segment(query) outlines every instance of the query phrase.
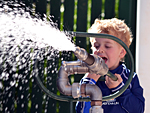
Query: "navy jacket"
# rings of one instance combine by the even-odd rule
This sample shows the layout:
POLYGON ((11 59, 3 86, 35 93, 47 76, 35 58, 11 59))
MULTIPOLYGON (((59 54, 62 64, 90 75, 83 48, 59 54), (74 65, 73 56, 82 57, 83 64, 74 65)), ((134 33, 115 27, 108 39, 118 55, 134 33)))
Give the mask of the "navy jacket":
MULTIPOLYGON (((144 112, 145 100, 143 96, 143 88, 140 86, 138 77, 136 73, 134 73, 132 81, 129 86, 123 94, 122 94, 118 97, 114 99, 107 101, 103 101, 102 107, 104 112, 105 113, 142 113, 144 112)), ((106 86, 105 81, 99 81, 95 82, 94 80, 89 78, 85 78, 81 80, 81 84, 84 83, 96 84, 101 90, 103 96, 107 96, 117 91, 123 87, 127 80, 130 72, 130 70, 126 68, 126 67, 122 62, 116 69, 112 70, 109 71, 113 73, 113 74, 118 73, 116 74, 120 74, 123 80, 123 81, 118 87, 111 89, 110 89, 106 86)), ((89 113, 90 106, 91 108, 90 102, 77 102, 76 105, 76 112, 79 113, 89 113)))

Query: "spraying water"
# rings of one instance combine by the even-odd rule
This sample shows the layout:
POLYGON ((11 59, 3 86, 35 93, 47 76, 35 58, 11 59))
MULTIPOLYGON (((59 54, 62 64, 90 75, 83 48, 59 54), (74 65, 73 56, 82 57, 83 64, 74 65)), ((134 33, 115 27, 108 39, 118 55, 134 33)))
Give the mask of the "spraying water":
POLYGON ((26 12, 22 9, 20 9, 20 11, 11 10, 8 6, 4 6, 4 8, 2 9, 0 9, 1 13, 0 14, 0 35, 2 44, 7 43, 8 43, 12 44, 12 41, 14 46, 15 45, 19 45, 26 42, 27 44, 27 41, 32 41, 34 45, 29 44, 31 45, 28 46, 35 46, 39 48, 45 47, 47 46, 51 46, 61 51, 64 50, 74 50, 74 44, 71 43, 70 38, 65 35, 65 33, 60 31, 51 25, 51 22, 46 20, 46 18, 43 19, 43 20, 35 18, 32 18, 29 13, 30 12, 26 12))
MULTIPOLYGON (((19 62, 26 62, 26 57, 27 59, 30 55, 30 58, 34 58, 36 53, 36 51, 40 50, 40 49, 49 47, 52 49, 60 51, 66 50, 64 51, 74 51, 75 49, 75 45, 71 42, 71 38, 64 33, 53 26, 52 21, 47 21, 47 20, 46 16, 43 20, 38 18, 34 18, 27 12, 20 8, 19 11, 17 8, 12 9, 10 8, 6 5, 4 5, 3 8, 0 8, 0 49, 1 53, 0 60, 0 64, 6 63, 6 62, 13 66, 12 70, 16 71, 16 65, 22 64, 19 62)), ((2 78, 8 74, 4 73, 3 73, 1 77, 2 78)), ((6 68, 5 64, 4 66, 4 70, 6 68)))
MULTIPOLYGON (((64 32, 59 30, 56 27, 55 23, 52 22, 51 19, 45 16, 43 19, 37 18, 36 14, 35 14, 31 16, 29 11, 25 11, 20 5, 21 4, 13 3, 14 7, 15 8, 11 8, 5 3, 1 4, 1 0, 0 3, 0 91, 3 90, 3 95, 8 95, 10 98, 6 97, 7 100, 0 100, 0 105, 2 102, 7 102, 11 97, 11 96, 13 92, 8 92, 11 87, 18 87, 17 85, 21 79, 21 84, 25 84, 29 82, 29 78, 26 76, 30 73, 31 69, 31 65, 34 65, 34 60, 35 58, 43 61, 44 57, 47 56, 47 59, 51 59, 51 57, 53 57, 52 61, 53 60, 57 57, 58 57, 59 51, 73 51, 75 50, 75 46, 72 42, 71 40, 71 36, 70 36, 64 32), (3 86, 3 81, 9 81, 7 87, 3 86), (25 71, 22 73, 19 72, 23 70, 25 71), (38 57, 37 55, 38 52, 38 57)), ((47 69, 46 71, 50 68, 54 66, 50 64, 50 66, 45 69, 47 69)), ((19 90, 21 90, 24 88, 21 86, 19 86, 19 90)), ((7 106, 5 109, 6 112, 9 112, 7 106)), ((52 78, 48 77, 50 78, 47 78, 47 82, 52 78)), ((34 74, 31 74, 30 77, 31 79, 34 74)), ((2 106, 0 106, 0 111, 2 111, 2 106)), ((2 93, 0 93, 0 98, 2 94, 2 93)), ((43 68, 41 65, 40 69, 43 68)), ((28 87, 26 90, 28 91, 28 87)), ((56 67, 55 70, 53 71, 56 71, 56 67)), ((58 64, 53 64, 56 65, 58 64)), ((22 95, 21 98, 23 97, 22 95)), ((24 106, 23 104, 22 107, 24 106)))

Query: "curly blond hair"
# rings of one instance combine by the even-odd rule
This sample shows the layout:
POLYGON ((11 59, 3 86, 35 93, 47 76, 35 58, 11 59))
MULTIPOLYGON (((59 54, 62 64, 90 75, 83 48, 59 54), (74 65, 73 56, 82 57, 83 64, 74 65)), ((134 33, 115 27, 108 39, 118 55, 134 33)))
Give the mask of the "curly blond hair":
MULTIPOLYGON (((129 47, 132 41, 132 34, 129 27, 125 24, 124 20, 120 20, 116 18, 111 18, 113 19, 108 19, 102 20, 96 19, 94 23, 88 31, 90 33, 104 33, 112 35, 122 40, 127 46, 128 47, 129 47)), ((92 38, 90 38, 90 41, 92 41, 92 38)))

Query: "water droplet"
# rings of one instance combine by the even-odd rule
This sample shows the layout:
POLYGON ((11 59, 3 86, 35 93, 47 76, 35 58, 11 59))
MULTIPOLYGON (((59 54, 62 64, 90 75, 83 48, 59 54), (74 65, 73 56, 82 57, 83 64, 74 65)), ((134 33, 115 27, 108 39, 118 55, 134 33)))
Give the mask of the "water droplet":
POLYGON ((24 95, 21 95, 21 99, 25 98, 24 97, 24 95))
POLYGON ((38 104, 36 104, 35 108, 37 109, 38 108, 38 104))
POLYGON ((14 86, 16 82, 15 80, 13 81, 11 81, 10 84, 12 86, 14 86))
POLYGON ((8 107, 6 107, 5 110, 6 112, 8 109, 8 107))
POLYGON ((24 106, 24 104, 21 104, 22 109, 24 106))
POLYGON ((0 89, 4 88, 3 87, 3 85, 1 81, 0 83, 0 89))
POLYGON ((21 87, 20 85, 19 90, 22 90, 22 86, 21 87))
POLYGON ((8 96, 9 97, 11 97, 12 93, 10 92, 8 96))

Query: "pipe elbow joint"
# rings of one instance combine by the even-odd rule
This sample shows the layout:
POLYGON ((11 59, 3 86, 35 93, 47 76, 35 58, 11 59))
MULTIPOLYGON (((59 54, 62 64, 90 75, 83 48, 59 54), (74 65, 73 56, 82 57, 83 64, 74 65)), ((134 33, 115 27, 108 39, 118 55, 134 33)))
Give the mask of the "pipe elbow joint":
POLYGON ((61 66, 58 73, 57 83, 57 87, 60 92, 65 95, 69 95, 68 96, 72 95, 72 86, 70 85, 67 72, 66 72, 64 67, 62 66, 61 66))
POLYGON ((95 100, 93 101, 97 100, 100 100, 101 102, 102 98, 102 93, 100 89, 97 85, 91 84, 86 84, 86 88, 85 89, 86 95, 90 95, 90 97, 91 101, 95 100))

